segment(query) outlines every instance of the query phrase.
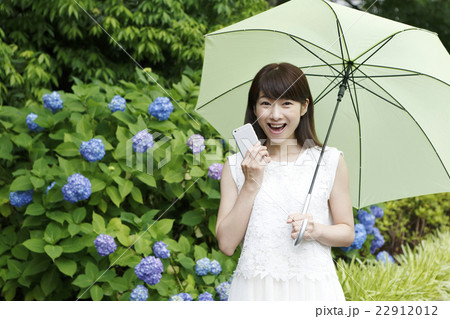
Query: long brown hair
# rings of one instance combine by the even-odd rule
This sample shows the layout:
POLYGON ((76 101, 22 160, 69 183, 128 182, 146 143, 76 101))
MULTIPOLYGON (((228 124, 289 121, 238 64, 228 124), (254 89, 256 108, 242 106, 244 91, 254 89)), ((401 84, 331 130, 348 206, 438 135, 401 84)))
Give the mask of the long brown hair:
POLYGON ((263 146, 267 141, 267 137, 257 120, 255 113, 257 101, 261 90, 266 96, 272 99, 284 98, 300 102, 302 104, 306 103, 307 98, 309 102, 307 111, 304 115, 294 133, 298 144, 303 147, 305 140, 312 140, 316 146, 322 147, 323 145, 318 139, 315 131, 314 120, 314 105, 308 82, 305 75, 300 68, 288 63, 273 63, 265 66, 256 74, 252 82, 249 92, 244 124, 248 123, 252 124, 259 140, 264 140, 263 146))

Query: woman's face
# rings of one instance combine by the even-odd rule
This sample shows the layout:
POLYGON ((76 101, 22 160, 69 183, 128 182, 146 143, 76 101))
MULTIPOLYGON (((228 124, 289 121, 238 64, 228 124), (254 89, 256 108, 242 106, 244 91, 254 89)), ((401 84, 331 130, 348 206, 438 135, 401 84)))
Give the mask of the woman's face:
POLYGON ((307 99, 306 103, 302 105, 300 102, 288 99, 281 98, 277 100, 267 98, 261 90, 257 101, 255 113, 257 117, 259 125, 264 131, 266 135, 271 142, 270 144, 277 144, 281 143, 286 139, 295 139, 295 131, 299 124, 301 119, 301 116, 306 113, 309 101, 307 99), (271 124, 283 124, 282 129, 276 129, 271 124))

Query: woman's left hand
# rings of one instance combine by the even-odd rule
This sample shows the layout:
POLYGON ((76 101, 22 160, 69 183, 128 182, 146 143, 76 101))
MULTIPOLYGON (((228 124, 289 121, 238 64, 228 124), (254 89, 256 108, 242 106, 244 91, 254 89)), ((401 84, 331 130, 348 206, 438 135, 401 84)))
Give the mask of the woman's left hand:
POLYGON ((307 219, 308 220, 308 224, 305 231, 303 238, 303 239, 308 240, 316 240, 318 236, 318 224, 315 224, 313 218, 311 214, 292 214, 288 216, 287 224, 288 223, 292 223, 292 231, 291 235, 292 239, 296 239, 298 236, 302 226, 303 222, 303 220, 307 219))

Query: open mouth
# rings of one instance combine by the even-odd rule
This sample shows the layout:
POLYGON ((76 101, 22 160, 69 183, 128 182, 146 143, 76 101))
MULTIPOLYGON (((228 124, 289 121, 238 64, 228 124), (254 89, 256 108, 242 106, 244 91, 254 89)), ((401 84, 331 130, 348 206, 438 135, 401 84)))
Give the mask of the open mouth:
POLYGON ((280 126, 281 125, 273 125, 270 123, 268 123, 268 126, 271 132, 275 134, 279 134, 282 133, 287 125, 285 122, 284 124, 280 126))

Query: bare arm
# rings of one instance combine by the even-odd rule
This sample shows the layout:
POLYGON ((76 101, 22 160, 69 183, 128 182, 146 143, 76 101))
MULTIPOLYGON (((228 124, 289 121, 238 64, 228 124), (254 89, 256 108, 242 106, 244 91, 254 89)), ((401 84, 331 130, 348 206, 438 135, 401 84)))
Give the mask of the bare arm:
POLYGON ((216 226, 216 236, 219 242, 219 247, 222 252, 229 256, 233 255, 236 248, 244 238, 247 228, 255 198, 258 192, 258 190, 245 182, 239 194, 238 189, 232 177, 228 158, 224 165, 222 172, 220 185, 221 191, 221 198, 216 226))
POLYGON ((349 182, 348 169, 344 159, 341 154, 339 160, 334 183, 328 203, 334 220, 334 225, 314 224, 317 229, 316 236, 316 240, 325 245, 339 247, 347 247, 351 245, 355 238, 353 213, 349 187, 349 182))

